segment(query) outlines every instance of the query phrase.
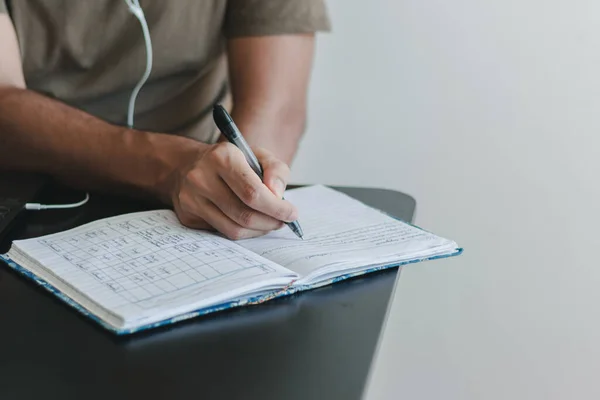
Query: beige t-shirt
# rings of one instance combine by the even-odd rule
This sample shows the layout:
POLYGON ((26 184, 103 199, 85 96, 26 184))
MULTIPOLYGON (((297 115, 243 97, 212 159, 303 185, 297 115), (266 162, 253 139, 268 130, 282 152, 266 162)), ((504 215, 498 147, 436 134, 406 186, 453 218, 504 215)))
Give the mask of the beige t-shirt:
MULTIPOLYGON (((154 55, 152 72, 136 101, 135 125, 137 129, 185 135, 206 142, 215 141, 217 133, 210 117, 212 105, 218 102, 229 102, 228 75, 224 42, 226 38, 248 36, 304 33, 329 30, 329 21, 323 0, 140 0, 149 28, 154 55)), ((114 124, 125 125, 130 94, 146 68, 146 53, 141 26, 135 16, 131 14, 124 0, 0 0, 0 12, 8 12, 16 29, 27 87, 78 108, 114 124)))

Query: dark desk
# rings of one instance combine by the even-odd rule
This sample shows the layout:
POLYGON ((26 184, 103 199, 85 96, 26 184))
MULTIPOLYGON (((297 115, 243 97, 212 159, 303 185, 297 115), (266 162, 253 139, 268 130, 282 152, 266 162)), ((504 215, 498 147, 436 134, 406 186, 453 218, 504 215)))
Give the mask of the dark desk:
MULTIPOLYGON (((199 318, 163 329, 122 338, 106 332, 48 294, 1 265, 0 270, 0 399, 77 399, 104 398, 177 399, 182 398, 217 399, 359 399, 369 367, 397 270, 382 272, 253 307, 243 308, 199 318)), ((77 210, 39 212, 28 215, 25 225, 14 231, 0 247, 7 248, 8 240, 42 235, 67 229, 95 219, 148 208, 138 203, 121 199, 93 195, 89 204, 77 210)), ((396 192, 377 189, 339 188, 355 198, 405 220, 412 220, 415 203, 409 196, 396 192)), ((52 189, 46 196, 48 201, 75 200, 80 195, 52 189)))

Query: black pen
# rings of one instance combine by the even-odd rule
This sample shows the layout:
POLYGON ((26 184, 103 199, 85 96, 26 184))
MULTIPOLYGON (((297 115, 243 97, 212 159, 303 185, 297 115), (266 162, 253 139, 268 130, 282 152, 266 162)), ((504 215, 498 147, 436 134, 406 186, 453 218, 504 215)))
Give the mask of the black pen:
MULTIPOLYGON (((229 114, 222 105, 216 104, 213 109, 213 118, 215 123, 221 132, 227 139, 231 143, 241 150, 250 166, 259 177, 263 181, 263 171, 258 160, 245 140, 229 114)), ((303 239, 303 232, 297 220, 286 224, 299 238, 303 239)))

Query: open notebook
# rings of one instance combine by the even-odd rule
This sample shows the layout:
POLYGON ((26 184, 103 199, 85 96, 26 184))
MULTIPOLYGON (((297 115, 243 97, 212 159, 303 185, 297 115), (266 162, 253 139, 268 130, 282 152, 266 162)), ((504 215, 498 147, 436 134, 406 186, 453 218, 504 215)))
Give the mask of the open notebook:
POLYGON ((262 237, 234 242, 212 233, 189 229, 181 225, 171 210, 159 210, 128 214, 96 221, 64 232, 27 240, 15 241, 7 255, 1 256, 10 266, 38 283, 84 314, 118 334, 126 334, 237 306, 257 303, 335 282, 346 278, 381 269, 413 262, 459 254, 460 250, 455 242, 437 236, 395 219, 339 192, 323 186, 314 186, 287 191, 285 197, 298 207, 306 240, 300 240, 286 227, 262 237))

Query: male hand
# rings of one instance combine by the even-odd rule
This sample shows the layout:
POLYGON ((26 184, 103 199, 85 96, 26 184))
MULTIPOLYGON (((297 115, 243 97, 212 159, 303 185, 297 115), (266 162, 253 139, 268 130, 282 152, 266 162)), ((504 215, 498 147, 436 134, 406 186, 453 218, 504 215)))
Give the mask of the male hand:
POLYGON ((235 240, 259 236, 282 226, 282 221, 289 222, 297 220, 297 210, 292 204, 282 199, 290 172, 288 166, 264 149, 257 148, 253 149, 263 169, 264 183, 250 167, 241 151, 231 143, 220 143, 212 145, 201 145, 198 157, 191 165, 182 166, 175 177, 172 187, 172 200, 175 211, 182 224, 195 229, 215 229, 231 239, 235 240))

